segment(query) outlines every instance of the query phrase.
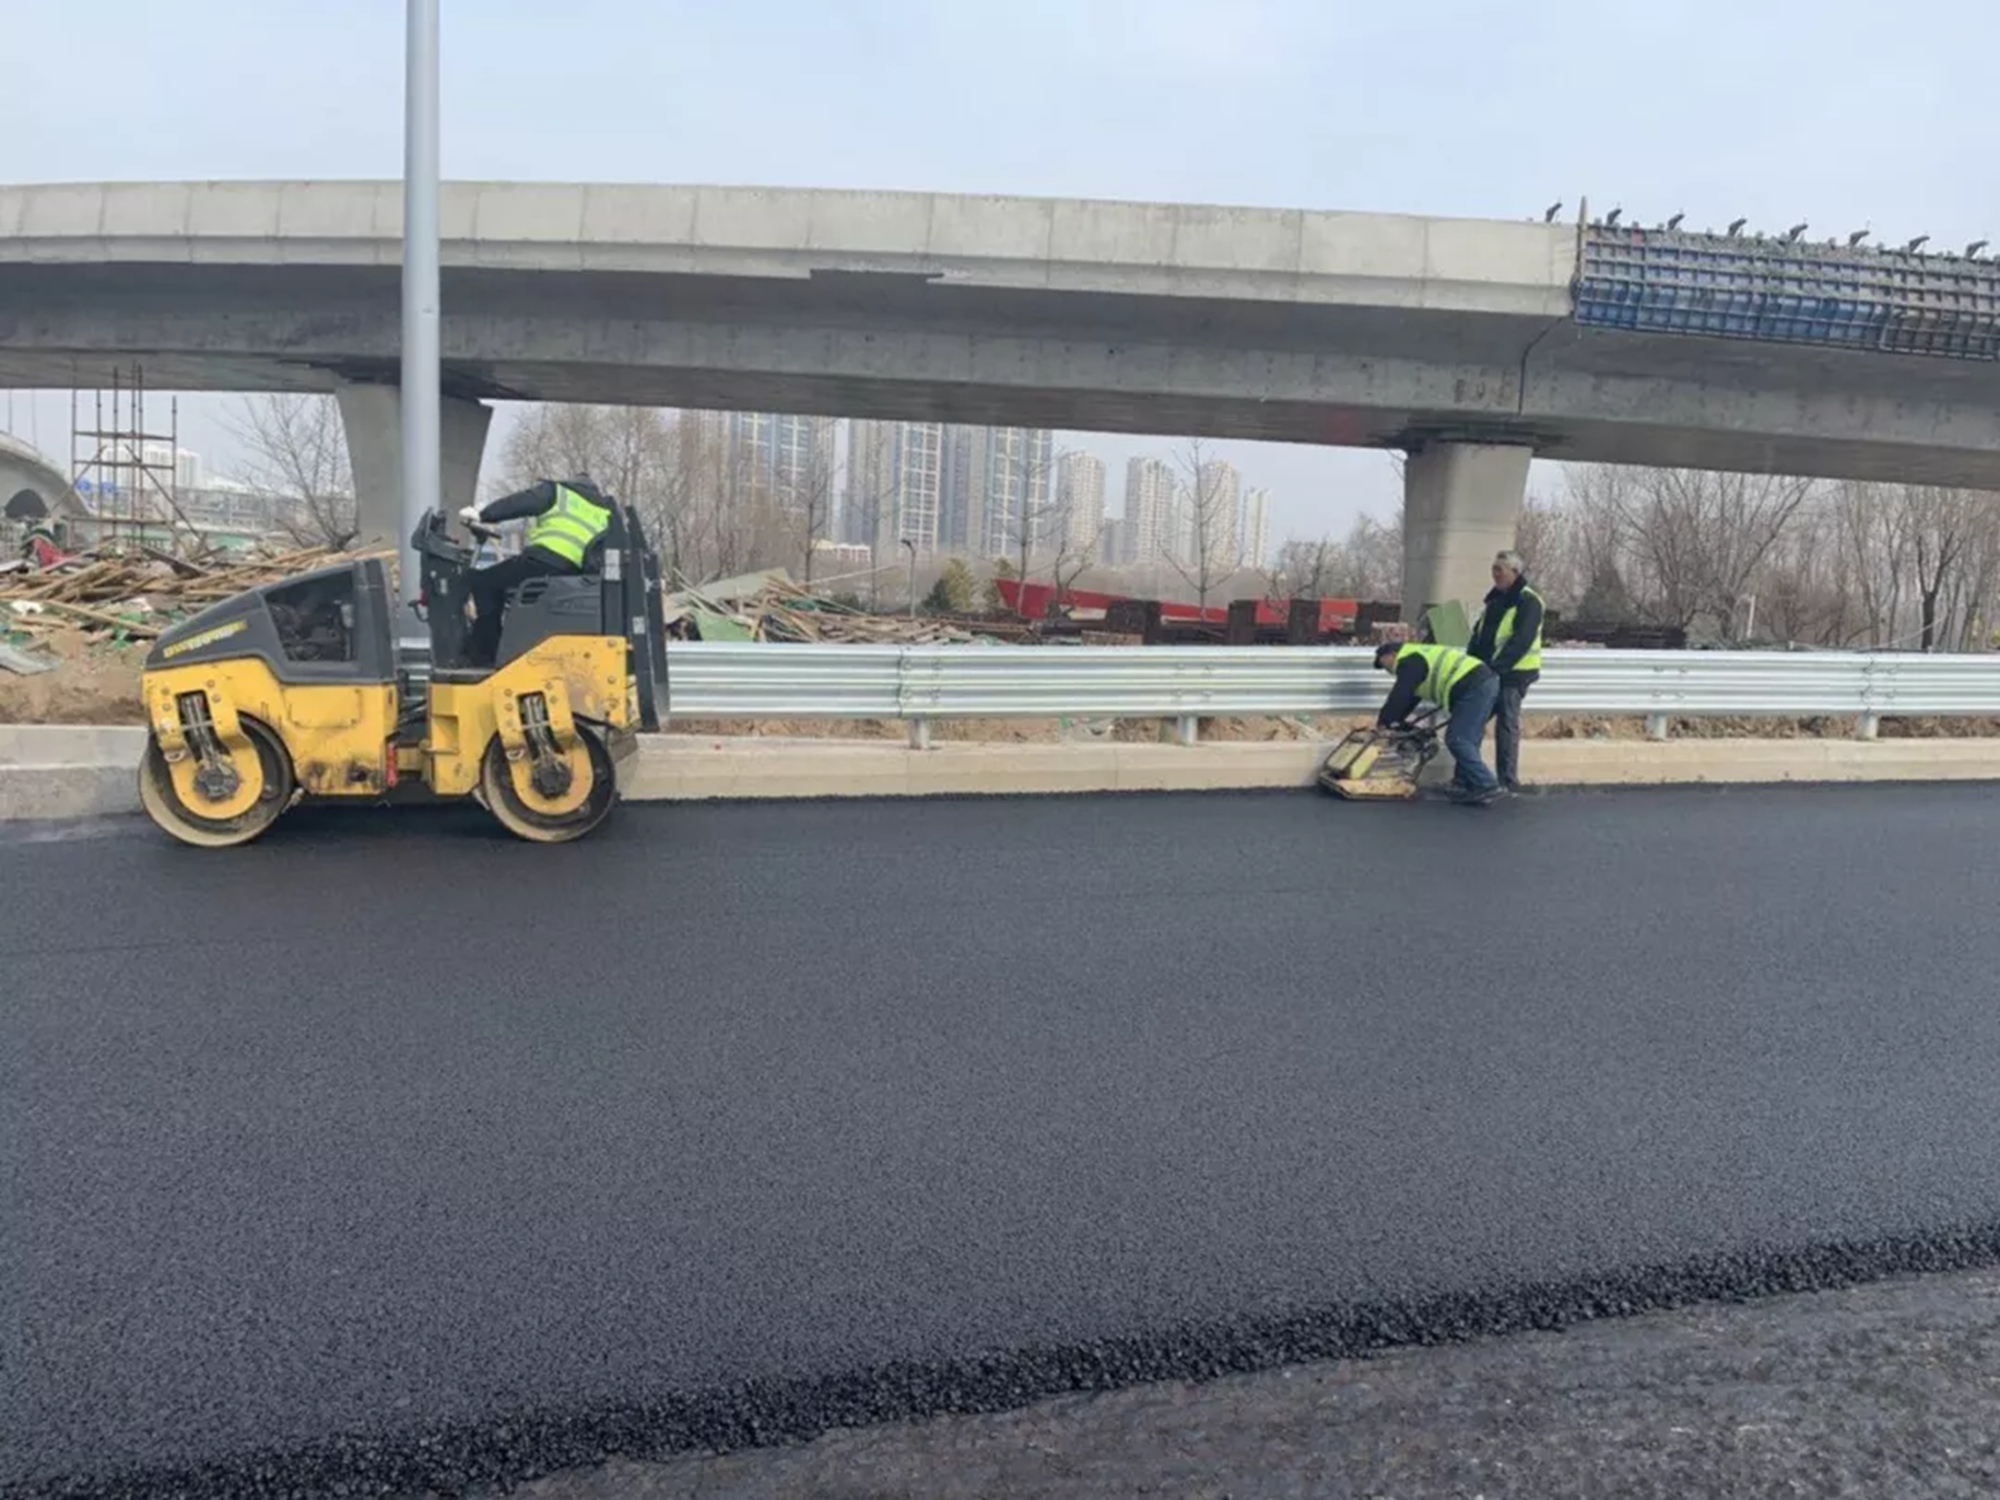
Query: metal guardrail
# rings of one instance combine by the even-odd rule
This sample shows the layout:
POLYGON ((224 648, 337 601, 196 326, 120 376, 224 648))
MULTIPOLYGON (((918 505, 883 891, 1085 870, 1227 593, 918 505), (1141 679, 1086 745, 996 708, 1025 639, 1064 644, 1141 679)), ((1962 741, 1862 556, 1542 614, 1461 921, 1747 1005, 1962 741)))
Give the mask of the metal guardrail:
MULTIPOLYGON (((1160 718, 1181 721, 1181 738, 1191 739, 1199 717, 1368 713, 1379 707, 1390 686, 1365 647, 1090 647, 801 645, 688 642, 669 646, 669 713, 683 718, 899 718, 920 726, 931 719, 1002 717, 1160 718)), ((2000 656, 1846 652, 1625 651, 1547 650, 1541 677, 1525 704, 1526 713, 1645 715, 1659 723, 1676 716, 1855 717, 1866 735, 1882 715, 2000 716, 2000 656)))

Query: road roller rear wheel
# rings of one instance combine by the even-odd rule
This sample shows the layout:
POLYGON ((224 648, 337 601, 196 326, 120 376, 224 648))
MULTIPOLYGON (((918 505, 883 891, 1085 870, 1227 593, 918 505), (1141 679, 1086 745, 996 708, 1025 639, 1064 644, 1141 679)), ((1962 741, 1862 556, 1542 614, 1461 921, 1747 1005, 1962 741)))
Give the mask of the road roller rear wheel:
POLYGON ((156 739, 149 733, 139 772, 139 791, 142 807, 160 828, 184 843, 201 847, 226 847, 247 843, 265 832, 292 802, 295 786, 289 756, 275 732, 255 720, 243 718, 240 725, 252 744, 261 782, 249 807, 235 816, 221 819, 208 817, 182 800, 174 784, 170 767, 156 739))

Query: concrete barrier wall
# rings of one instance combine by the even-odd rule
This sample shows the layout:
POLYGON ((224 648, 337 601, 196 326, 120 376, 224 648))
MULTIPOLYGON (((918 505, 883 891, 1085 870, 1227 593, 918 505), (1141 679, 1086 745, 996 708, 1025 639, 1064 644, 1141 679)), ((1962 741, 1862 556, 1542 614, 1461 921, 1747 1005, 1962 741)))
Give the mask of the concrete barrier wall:
MULTIPOLYGON (((625 790, 633 801, 1219 790, 1310 786, 1328 745, 1315 742, 1212 743, 1188 747, 1159 743, 1023 744, 949 743, 921 751, 891 742, 653 735, 643 740, 625 790)), ((1533 741, 1524 746, 1524 771, 1535 784, 1552 787, 1898 781, 2000 780, 2000 740, 1799 740, 1533 741)), ((0 819, 63 819, 137 812, 136 769, 145 731, 129 726, 0 726, 0 819)), ((1432 769, 1442 775, 1449 767, 1442 756, 1432 769)))

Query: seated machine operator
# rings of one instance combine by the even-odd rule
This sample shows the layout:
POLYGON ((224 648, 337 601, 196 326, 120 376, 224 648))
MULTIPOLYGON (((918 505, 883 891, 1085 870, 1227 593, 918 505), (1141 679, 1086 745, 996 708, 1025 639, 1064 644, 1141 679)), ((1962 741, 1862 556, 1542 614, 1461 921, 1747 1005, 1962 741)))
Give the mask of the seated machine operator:
POLYGON ((609 528, 612 518, 611 503, 584 473, 564 481, 547 480, 491 501, 484 507, 466 506, 458 513, 465 521, 493 526, 512 519, 531 518, 520 554, 469 573, 468 580, 476 617, 467 645, 473 664, 493 666, 499 647, 507 591, 531 577, 584 574, 591 550, 609 528))

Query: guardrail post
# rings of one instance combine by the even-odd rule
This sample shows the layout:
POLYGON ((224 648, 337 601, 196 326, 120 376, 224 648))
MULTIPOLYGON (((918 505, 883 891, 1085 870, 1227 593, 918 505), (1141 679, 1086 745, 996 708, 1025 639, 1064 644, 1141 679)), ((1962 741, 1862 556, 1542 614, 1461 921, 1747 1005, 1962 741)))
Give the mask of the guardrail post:
POLYGON ((1162 723, 1162 740, 1185 746, 1193 746, 1198 742, 1199 726, 1199 715, 1181 715, 1162 723))
POLYGON ((1665 741, 1669 736, 1669 715, 1662 713, 1654 713, 1646 718, 1645 731, 1648 739, 1656 741, 1665 741))
POLYGON ((1859 739, 1869 742, 1878 738, 1880 723, 1879 715, 1872 711, 1861 713, 1856 726, 1856 734, 1859 739))
POLYGON ((917 648, 905 644, 896 652, 896 713, 908 723, 908 744, 914 751, 931 749, 931 724, 923 709, 942 706, 942 664, 936 658, 920 655, 917 648))

